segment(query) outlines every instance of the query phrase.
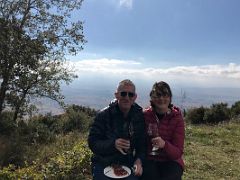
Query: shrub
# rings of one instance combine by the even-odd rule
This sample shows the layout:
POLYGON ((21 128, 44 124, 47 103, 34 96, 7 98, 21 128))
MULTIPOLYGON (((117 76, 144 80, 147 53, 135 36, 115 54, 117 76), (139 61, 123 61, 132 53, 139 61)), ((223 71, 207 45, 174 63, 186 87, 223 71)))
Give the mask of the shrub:
POLYGON ((12 135, 8 137, 8 141, 7 145, 2 153, 3 153, 2 157, 0 162, 2 166, 5 166, 9 164, 14 164, 17 166, 22 166, 27 158, 25 155, 24 155, 27 150, 27 142, 25 142, 24 137, 20 136, 16 130, 12 135))
POLYGON ((51 159, 50 162, 43 166, 42 172, 44 173, 45 177, 57 179, 82 179, 82 180, 86 179, 86 175, 90 175, 90 161, 91 153, 86 144, 86 143, 82 142, 78 144, 70 151, 66 151, 51 159))
POLYGON ((79 179, 83 180, 90 179, 90 162, 91 152, 87 146, 86 142, 81 142, 76 145, 73 149, 69 151, 65 151, 50 159, 50 161, 44 164, 38 161, 36 161, 30 166, 24 168, 20 168, 20 169, 13 165, 10 165, 0 170, 0 179, 64 179, 68 180, 75 179, 79 179))
POLYGON ((56 115, 54 116, 50 113, 49 113, 45 115, 39 115, 34 117, 29 120, 32 121, 37 121, 42 124, 44 124, 49 130, 50 131, 53 133, 58 134, 62 132, 63 130, 64 122, 61 120, 61 116, 63 115, 56 115))
POLYGON ((191 123, 194 124, 198 124, 205 123, 203 119, 204 115, 206 109, 202 106, 198 108, 193 108, 188 110, 187 113, 186 117, 186 121, 191 123))
POLYGON ((76 112, 83 112, 89 116, 92 117, 96 116, 97 111, 96 110, 91 108, 78 105, 72 104, 74 105, 72 105, 67 108, 66 107, 66 111, 68 114, 70 109, 70 111, 72 110, 76 112))
POLYGON ((74 130, 79 130, 80 132, 84 132, 88 131, 89 127, 92 122, 93 118, 92 115, 93 115, 91 111, 89 110, 85 110, 81 108, 75 108, 78 106, 72 106, 67 109, 65 116, 63 116, 61 117, 65 119, 64 122, 65 122, 64 126, 64 130, 67 132, 74 130))
POLYGON ((4 149, 2 149, 1 154, 0 165, 5 166, 9 164, 13 164, 20 167, 24 166, 25 161, 31 161, 31 159, 29 156, 32 150, 33 146, 33 145, 42 144, 49 144, 49 143, 54 141, 55 139, 55 134, 49 130, 49 129, 46 125, 41 122, 37 120, 31 120, 27 123, 23 121, 19 121, 17 126, 12 130, 11 135, 6 136, 8 137, 8 138, 4 149))
POLYGON ((53 133, 48 126, 41 121, 41 119, 32 119, 26 124, 25 122, 19 123, 19 125, 18 130, 22 137, 25 138, 25 142, 27 142, 30 144, 34 143, 38 143, 43 144, 41 143, 47 144, 54 141, 55 137, 54 131, 53 133))
POLYGON ((216 103, 218 104, 213 104, 211 107, 211 108, 206 111, 205 112, 203 120, 207 123, 211 123, 215 124, 223 121, 228 121, 230 118, 230 112, 227 106, 227 103, 216 103))
POLYGON ((238 101, 234 103, 231 108, 231 113, 232 117, 236 117, 240 116, 240 101, 238 101))
POLYGON ((187 111, 186 121, 191 123, 194 124, 207 124, 205 123, 215 124, 224 121, 229 121, 230 119, 230 110, 227 106, 227 103, 219 103, 215 104, 211 104, 213 105, 209 108, 205 108, 202 106, 198 108, 193 108, 187 111))
POLYGON ((15 130, 16 126, 16 122, 13 120, 13 116, 14 116, 13 112, 9 111, 4 111, 4 113, 3 111, 1 115, 0 128, 0 134, 8 135, 12 135, 10 134, 15 130))

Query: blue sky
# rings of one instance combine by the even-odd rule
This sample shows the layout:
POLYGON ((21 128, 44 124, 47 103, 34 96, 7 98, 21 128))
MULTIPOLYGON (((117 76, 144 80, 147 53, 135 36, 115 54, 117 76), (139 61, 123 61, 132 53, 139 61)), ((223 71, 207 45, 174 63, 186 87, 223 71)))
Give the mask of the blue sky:
POLYGON ((74 57, 67 57, 71 64, 79 75, 81 77, 95 78, 99 77, 109 79, 109 74, 111 74, 111 79, 118 80, 125 78, 156 81, 163 80, 167 81, 173 84, 182 84, 186 86, 233 87, 240 87, 240 21, 239 0, 85 0, 82 5, 80 12, 74 14, 73 20, 79 19, 84 21, 84 34, 88 42, 84 47, 84 50, 74 57))

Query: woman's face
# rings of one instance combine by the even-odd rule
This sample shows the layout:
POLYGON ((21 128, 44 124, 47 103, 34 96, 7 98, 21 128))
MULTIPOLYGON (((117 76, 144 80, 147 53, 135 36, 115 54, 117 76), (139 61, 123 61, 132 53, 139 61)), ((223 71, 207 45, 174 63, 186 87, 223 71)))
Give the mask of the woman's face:
POLYGON ((168 111, 168 107, 171 101, 171 97, 167 94, 161 93, 159 94, 153 93, 151 97, 151 101, 154 105, 157 112, 160 113, 164 113, 168 111))

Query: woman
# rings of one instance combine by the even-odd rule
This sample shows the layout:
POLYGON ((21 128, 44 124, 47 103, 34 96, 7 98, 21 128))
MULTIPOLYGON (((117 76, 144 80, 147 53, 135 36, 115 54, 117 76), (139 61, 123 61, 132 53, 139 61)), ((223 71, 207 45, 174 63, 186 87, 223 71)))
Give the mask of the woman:
POLYGON ((169 86, 166 82, 161 81, 154 84, 150 93, 150 106, 144 110, 144 114, 146 126, 147 138, 147 158, 144 164, 144 169, 143 173, 142 180, 157 180, 161 179, 181 180, 183 172, 184 164, 182 156, 184 147, 184 123, 180 109, 176 107, 171 104, 172 98, 172 94, 171 90, 169 86), (158 129, 151 128, 155 125, 158 129))

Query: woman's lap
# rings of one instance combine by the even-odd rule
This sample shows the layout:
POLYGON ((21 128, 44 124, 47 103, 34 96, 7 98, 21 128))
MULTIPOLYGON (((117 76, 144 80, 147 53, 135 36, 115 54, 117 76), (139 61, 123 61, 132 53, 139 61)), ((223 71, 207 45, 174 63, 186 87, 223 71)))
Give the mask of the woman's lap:
POLYGON ((183 173, 183 169, 182 168, 177 162, 173 161, 160 162, 158 161, 146 161, 144 165, 143 175, 141 179, 142 180, 156 180, 161 179, 175 180, 181 180, 181 177, 183 173))

